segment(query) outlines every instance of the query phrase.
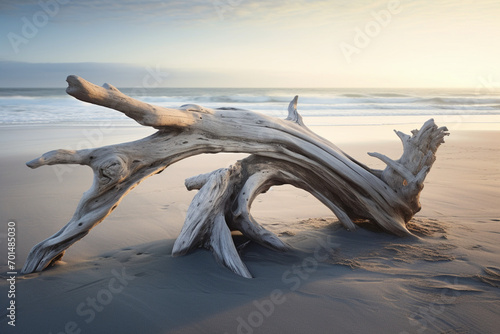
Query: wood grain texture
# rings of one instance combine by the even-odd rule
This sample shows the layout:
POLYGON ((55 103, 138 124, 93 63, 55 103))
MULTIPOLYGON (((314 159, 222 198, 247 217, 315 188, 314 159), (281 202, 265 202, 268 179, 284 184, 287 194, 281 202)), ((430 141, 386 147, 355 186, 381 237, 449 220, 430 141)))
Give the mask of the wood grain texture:
POLYGON ((27 163, 30 168, 56 164, 78 164, 90 166, 94 172, 94 180, 91 187, 83 196, 71 220, 56 234, 33 247, 23 268, 23 273, 41 271, 62 257, 66 249, 83 237, 113 211, 125 195, 146 178, 162 171, 172 164, 185 158, 203 153, 242 152, 252 154, 247 158, 239 161, 233 166, 188 179, 186 185, 188 189, 199 189, 189 208, 184 226, 174 245, 173 256, 184 255, 194 248, 203 247, 211 250, 219 262, 241 276, 252 277, 240 258, 231 237, 230 230, 238 230, 251 240, 270 248, 283 251, 289 246, 258 223, 250 213, 253 200, 274 185, 289 184, 305 190, 312 194, 333 212, 346 229, 354 230, 358 219, 369 220, 391 233, 401 236, 412 236, 405 225, 420 208, 419 197, 426 176, 435 160, 436 151, 448 133, 446 127, 438 127, 431 118, 420 129, 412 131, 412 136, 396 131, 403 144, 403 154, 397 161, 379 153, 368 153, 384 162, 388 166, 383 170, 374 170, 352 158, 333 144, 308 129, 297 110, 297 95, 290 103, 288 117, 283 120, 247 110, 231 108, 210 109, 191 104, 175 108, 167 108, 151 105, 128 97, 111 85, 97 86, 76 76, 69 76, 67 93, 78 99, 120 111, 143 125, 156 128, 159 132, 137 141, 78 151, 58 150, 49 152, 27 163))

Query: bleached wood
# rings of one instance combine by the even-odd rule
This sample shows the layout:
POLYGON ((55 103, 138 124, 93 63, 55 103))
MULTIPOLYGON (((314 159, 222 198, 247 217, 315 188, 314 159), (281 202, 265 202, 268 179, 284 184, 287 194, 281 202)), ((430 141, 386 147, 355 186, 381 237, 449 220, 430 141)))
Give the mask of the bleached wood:
POLYGON ((175 108, 167 108, 151 105, 128 97, 111 85, 100 87, 75 76, 69 76, 67 93, 78 99, 120 111, 143 125, 157 128, 159 132, 138 141, 78 151, 58 150, 49 152, 27 163, 31 168, 55 164, 78 164, 90 166, 94 172, 93 185, 82 197, 71 220, 56 234, 33 247, 23 269, 24 273, 40 271, 61 258, 67 248, 84 236, 114 210, 124 196, 144 179, 162 171, 170 165, 187 157, 203 153, 242 152, 254 154, 229 168, 225 168, 186 180, 187 189, 200 189, 190 206, 184 227, 174 246, 173 255, 183 255, 194 248, 203 247, 210 249, 218 261, 241 276, 250 277, 250 273, 239 257, 230 235, 230 230, 238 230, 251 240, 276 250, 285 250, 288 246, 275 235, 259 224, 250 213, 251 205, 256 196, 275 185, 290 184, 308 191, 329 208, 347 229, 354 230, 356 219, 368 219, 389 232, 402 236, 411 235, 405 225, 420 208, 419 197, 423 182, 435 159, 435 152, 447 134, 446 128, 438 128, 431 119, 418 130, 414 130, 411 136, 396 132, 403 144, 403 155, 395 161, 379 153, 370 153, 388 164, 384 170, 374 170, 350 157, 333 144, 308 129, 297 110, 297 96, 290 102, 288 119, 278 119, 251 111, 231 108, 210 109, 191 104, 175 108))

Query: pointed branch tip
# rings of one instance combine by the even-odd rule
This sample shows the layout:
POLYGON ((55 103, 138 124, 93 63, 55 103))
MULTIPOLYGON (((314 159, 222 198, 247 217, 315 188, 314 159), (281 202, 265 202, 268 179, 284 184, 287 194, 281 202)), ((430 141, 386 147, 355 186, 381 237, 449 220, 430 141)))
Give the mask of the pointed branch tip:
POLYGON ((410 182, 415 178, 413 174, 403 165, 398 162, 391 159, 385 155, 382 154, 377 152, 368 152, 368 155, 377 158, 383 162, 388 166, 396 171, 400 176, 404 178, 410 182))
POLYGON ((298 113, 297 109, 298 95, 296 95, 289 104, 288 109, 288 117, 285 119, 296 123, 299 125, 304 126, 303 120, 300 114, 298 113))

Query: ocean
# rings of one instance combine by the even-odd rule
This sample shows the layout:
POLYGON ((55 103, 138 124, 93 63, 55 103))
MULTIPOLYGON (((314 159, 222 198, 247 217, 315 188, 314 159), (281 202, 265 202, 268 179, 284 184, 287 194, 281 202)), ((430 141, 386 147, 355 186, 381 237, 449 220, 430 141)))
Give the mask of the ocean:
MULTIPOLYGON (((288 104, 295 95, 299 95, 298 108, 307 125, 317 126, 328 125, 359 125, 400 124, 418 122, 434 117, 437 123, 483 123, 500 130, 500 92, 483 89, 460 90, 456 89, 372 89, 351 88, 349 89, 271 88, 157 88, 145 89, 125 88, 122 92, 140 100, 160 106, 175 107, 190 103, 212 108, 223 107, 233 107, 252 110, 276 117, 286 118, 288 104)), ((0 125, 93 125, 105 122, 111 122, 117 126, 137 125, 134 121, 116 111, 82 102, 66 94, 64 89, 16 88, 0 88, 0 125)))

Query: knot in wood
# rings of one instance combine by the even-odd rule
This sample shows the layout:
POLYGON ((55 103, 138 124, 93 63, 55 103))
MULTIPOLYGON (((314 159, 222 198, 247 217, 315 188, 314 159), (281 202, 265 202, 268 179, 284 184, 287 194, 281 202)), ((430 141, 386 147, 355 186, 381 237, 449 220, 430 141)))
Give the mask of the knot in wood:
POLYGON ((126 158, 118 155, 109 158, 104 161, 99 168, 99 181, 104 184, 113 183, 117 183, 125 179, 128 175, 128 167, 126 162, 126 158))

